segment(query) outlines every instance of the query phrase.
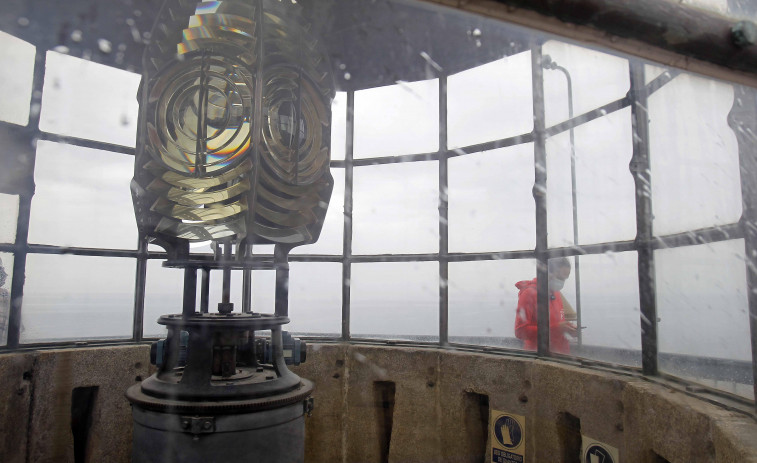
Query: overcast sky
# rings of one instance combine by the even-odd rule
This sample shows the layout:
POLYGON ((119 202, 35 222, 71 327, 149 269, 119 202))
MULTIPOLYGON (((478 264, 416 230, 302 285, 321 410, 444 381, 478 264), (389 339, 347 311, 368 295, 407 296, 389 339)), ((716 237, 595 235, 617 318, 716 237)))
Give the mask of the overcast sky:
MULTIPOLYGON (((736 222, 742 213, 736 140, 726 121, 734 96, 730 85, 695 76, 681 74, 649 99, 654 232, 664 234, 736 222)), ((750 358, 743 240, 656 251, 661 351, 746 360, 750 358)), ((134 249, 137 240, 129 187, 134 161, 130 156, 41 141, 37 143, 36 192, 32 206, 30 243, 134 249)), ((131 259, 30 255, 28 259, 22 341, 95 336, 130 336, 136 261, 131 259)), ((526 144, 453 158, 449 162, 449 248, 452 253, 534 249, 533 144, 526 144)), ((354 254, 438 252, 438 165, 434 161, 359 167, 354 170, 354 254)), ((48 55, 40 125, 41 130, 134 147, 137 116, 136 92, 140 76, 51 51, 48 55)), ((579 245, 618 240, 635 238, 634 182, 628 169, 633 137, 629 107, 576 128, 575 139, 579 245)), ((524 52, 448 77, 448 146, 455 148, 532 131, 530 52, 524 52)), ((438 335, 438 263, 422 262, 352 265, 352 333, 371 335, 438 335)), ((355 97, 355 158, 431 152, 438 149, 438 81, 432 80, 359 91, 355 97)), ((517 299, 516 281, 535 277, 534 260, 450 263, 450 336, 511 337, 517 299)), ((622 348, 640 349, 639 311, 635 252, 581 256, 584 343, 622 348)), ((544 45, 544 53, 569 71, 573 82, 574 111, 577 115, 623 97, 629 91, 628 60, 553 40, 544 45)), ((339 333, 341 310, 341 264, 292 264, 290 326, 293 331, 339 333)), ((569 136, 567 132, 548 139, 549 245, 573 245, 569 136)), ((28 117, 31 47, 0 32, 1 120, 22 124, 28 117)), ((146 334, 158 334, 157 315, 180 311, 181 271, 162 268, 152 260, 148 268, 146 334)), ((340 254, 342 248, 344 176, 342 169, 331 169, 336 185, 320 242, 296 252, 340 254)), ((561 71, 545 70, 546 126, 568 119, 566 80, 561 71)), ((333 107, 332 158, 344 159, 346 97, 338 93, 333 107)), ((254 310, 273 312, 273 273, 255 271, 254 310)), ((18 205, 16 198, 0 194, 0 242, 12 242, 18 205)), ((573 276, 564 291, 570 301, 576 301, 573 276)), ((647 81, 665 70, 647 65, 647 81)), ((234 277, 235 301, 240 305, 241 283, 234 277)), ((7 269, 13 256, 1 254, 7 269)), ((212 304, 220 297, 214 288, 212 304)))

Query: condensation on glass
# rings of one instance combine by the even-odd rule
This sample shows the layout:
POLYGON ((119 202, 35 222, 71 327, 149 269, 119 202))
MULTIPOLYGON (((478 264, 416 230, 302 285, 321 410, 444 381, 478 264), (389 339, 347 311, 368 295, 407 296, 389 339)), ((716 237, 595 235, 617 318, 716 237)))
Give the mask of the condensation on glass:
MULTIPOLYGON (((340 84, 331 108, 334 123, 324 128, 315 123, 327 108, 315 81, 302 88, 311 99, 298 131, 292 124, 292 95, 285 90, 293 75, 278 69, 268 79, 283 83, 269 98, 279 123, 265 125, 264 148, 272 153, 265 171, 296 180, 314 208, 318 208, 318 174, 329 165, 316 147, 304 171, 277 154, 286 137, 299 137, 302 146, 331 144, 334 193, 319 242, 297 250, 298 257, 317 262, 292 262, 291 303, 298 333, 338 335, 342 304, 347 304, 350 337, 387 338, 438 342, 441 318, 447 317, 449 342, 522 349, 513 332, 519 295, 515 284, 536 277, 537 228, 534 195, 546 194, 546 255, 567 255, 572 269, 562 292, 574 311, 580 335, 569 339, 571 355, 634 367, 640 366, 643 327, 656 323, 661 370, 749 398, 753 380, 750 346, 748 269, 753 263, 743 231, 745 207, 738 131, 755 126, 755 119, 732 122, 734 111, 743 104, 737 86, 477 17, 436 10, 427 30, 450 28, 449 44, 444 53, 396 34, 383 46, 406 50, 426 68, 406 79, 401 59, 385 65, 383 82, 356 89, 361 69, 335 64, 340 84), (638 231, 649 224, 653 235, 655 274, 639 275, 638 231), (644 319, 638 279, 649 276, 655 284, 658 321, 644 319), (639 146, 648 149, 650 163, 641 170, 647 186, 634 184, 639 146), (649 94, 645 106, 635 108, 629 95, 638 89, 649 94), (646 111, 649 133, 634 129, 638 110, 646 111), (649 201, 652 214, 638 222, 638 201, 649 201), (537 135, 543 135, 546 164, 534 163, 540 148, 537 135), (632 68, 642 69, 640 82, 631 82, 632 68), (453 60, 480 56, 464 66, 453 60), (533 185, 546 172, 546 185, 533 185)), ((186 71, 192 62, 182 60, 151 78, 147 94, 153 116, 148 125, 149 151, 138 159, 149 174, 136 180, 136 196, 151 213, 150 230, 199 241, 250 231, 241 217, 250 203, 252 166, 243 153, 251 141, 252 79, 244 64, 252 55, 243 51, 237 63, 211 55, 197 58, 207 70, 208 99, 199 101, 199 76, 186 71), (198 104, 206 105, 208 118, 200 125, 198 104), (206 143, 203 156, 196 156, 198 139, 206 143), (204 173, 215 173, 222 181, 206 182, 204 173)), ((30 242, 44 245, 134 249, 136 238, 127 197, 114 192, 129 187, 123 156, 39 141, 35 171, 37 191, 32 204, 30 242)), ((132 306, 133 260, 49 255, 29 255, 21 337, 24 342, 85 337, 128 336, 132 306), (45 311, 78 320, 74 305, 82 303, 83 285, 67 275, 89 276, 87 266, 117 266, 129 282, 115 288, 109 278, 102 288, 125 297, 115 309, 122 318, 65 331, 37 316, 45 311)), ((106 82, 113 71, 135 88, 131 75, 49 51, 41 130, 128 146, 134 137, 133 94, 110 104, 90 104, 96 83, 106 82), (114 127, 101 133, 89 128, 89 117, 114 127), (87 89, 70 79, 78 71, 87 89)), ((148 264, 144 335, 161 334, 153 319, 168 306, 176 307, 182 272, 162 268, 153 260, 148 264)), ((753 2, 693 0, 685 3, 738 17, 755 18, 753 2)), ((200 43, 204 24, 192 23, 178 51, 183 53, 200 43)), ((11 40, 3 52, 20 55, 30 82, 29 47, 11 40)), ((394 30, 391 15, 377 13, 363 31, 394 30)), ((0 223, 0 243, 12 244, 16 229, 11 214, 0 223)), ((262 208, 256 230, 273 237, 261 227, 282 217, 262 208)), ((256 294, 270 294, 271 276, 255 275, 256 294)), ((277 179, 264 177, 257 195, 266 198, 277 179)), ((12 212, 16 195, 0 196, 0 208, 12 212)), ((404 3, 380 1, 364 8, 401 7, 404 3)), ((372 55, 357 49, 372 71, 372 55)), ((11 121, 20 124, 29 117, 23 110, 11 121)), ((231 48, 248 43, 242 33, 231 48)), ((281 197, 268 199, 286 210, 281 197)), ((1 254, 7 269, 12 253, 1 254)), ((194 253, 211 251, 199 243, 194 253)))
POLYGON ((130 339, 132 334, 134 296, 135 260, 126 258, 33 254, 27 256, 27 269, 20 338, 22 343, 57 342, 75 340, 100 339, 130 339))
POLYGON ((34 71, 35 49, 33 45, 4 32, 0 31, 0 76, 0 99, 3 103, 0 107, 0 121, 24 126, 28 124, 30 113, 33 109, 38 112, 40 107, 32 108, 30 104, 32 93, 32 76, 34 71))
POLYGON ((40 140, 37 144, 34 177, 36 188, 31 210, 29 237, 30 243, 77 247, 135 249, 137 244, 137 230, 133 217, 133 208, 129 191, 129 187, 133 171, 133 156, 48 141, 40 140))
POLYGON ((383 262, 352 264, 352 277, 349 282, 351 293, 351 331, 355 337, 400 339, 422 341, 438 341, 438 266, 432 262, 383 262))
POLYGON ((134 73, 53 51, 47 51, 39 128, 44 132, 93 140, 125 146, 135 147, 135 140, 138 108, 136 95, 139 87, 140 76, 134 73))
POLYGON ((12 282, 13 255, 9 253, 0 253, 0 346, 6 345, 8 332, 8 323, 10 312, 10 290, 12 282))

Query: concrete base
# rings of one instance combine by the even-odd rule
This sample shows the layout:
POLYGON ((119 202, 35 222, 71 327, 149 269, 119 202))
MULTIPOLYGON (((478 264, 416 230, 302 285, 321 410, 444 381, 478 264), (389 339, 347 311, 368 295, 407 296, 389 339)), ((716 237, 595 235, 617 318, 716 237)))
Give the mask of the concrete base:
POLYGON ((0 415, 0 459, 4 462, 42 462, 49 463, 74 462, 75 441, 81 446, 87 462, 128 462, 131 458, 131 408, 124 395, 125 389, 151 374, 148 345, 135 346, 52 350, 29 353, 0 355, 0 394, 4 399, 0 415), (75 436, 72 426, 72 402, 77 388, 97 388, 89 414, 89 426, 81 426, 75 436))
POLYGON ((296 373, 315 382, 313 417, 306 422, 306 462, 317 462, 471 462, 492 461, 488 441, 488 414, 491 409, 526 416, 526 462, 550 463, 578 461, 571 435, 586 435, 618 448, 622 463, 697 463, 757 462, 757 424, 753 419, 639 378, 603 372, 546 361, 448 350, 337 344, 313 344, 306 363, 292 369, 296 373), (381 393, 394 387, 394 395, 389 408, 381 393), (391 409, 391 419, 387 420, 387 409, 391 409))
MULTIPOLYGON (((311 343, 307 362, 291 370, 315 383, 313 416, 306 419, 306 463, 407 462, 490 462, 487 422, 491 409, 526 416, 526 463, 573 462, 577 436, 586 435, 618 448, 622 463, 710 463, 757 462, 757 425, 756 420, 639 378, 538 360, 449 350, 311 343)), ((97 387, 90 412, 90 425, 85 430, 85 462, 130 462, 132 415, 124 393, 128 387, 149 375, 148 345, 122 347, 73 349, 0 355, 0 393, 5 399, 0 406, 0 454, 3 462, 74 462, 74 442, 82 443, 81 427, 76 437, 72 428, 72 398, 76 389, 97 387)))

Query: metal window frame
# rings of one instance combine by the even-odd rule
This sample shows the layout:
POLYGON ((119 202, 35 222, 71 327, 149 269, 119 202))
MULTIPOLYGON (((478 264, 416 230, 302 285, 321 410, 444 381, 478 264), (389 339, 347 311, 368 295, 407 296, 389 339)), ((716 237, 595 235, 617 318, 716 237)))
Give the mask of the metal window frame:
MULTIPOLYGON (((643 63, 630 59, 631 90, 624 97, 550 127, 544 126, 543 70, 540 64, 541 44, 536 42, 531 46, 535 124, 533 132, 450 150, 447 145, 447 75, 439 75, 439 149, 435 152, 354 160, 354 90, 347 93, 345 160, 330 163, 333 168, 345 168, 343 255, 296 254, 289 257, 291 262, 337 262, 342 264, 342 312, 341 341, 370 342, 376 340, 351 337, 350 314, 351 267, 353 263, 434 261, 439 263, 439 341, 435 345, 490 352, 502 351, 514 355, 530 355, 519 351, 449 343, 449 293, 447 283, 450 262, 521 259, 537 259, 539 318, 549 320, 546 281, 546 263, 551 257, 599 254, 609 251, 637 251, 642 334, 642 374, 659 378, 657 344, 654 265, 655 249, 685 246, 744 238, 748 256, 757 248, 757 190, 747 175, 742 174, 742 197, 744 213, 739 223, 656 237, 651 228, 651 199, 642 192, 650 183, 646 98, 676 77, 678 71, 670 70, 648 83, 644 84, 643 63), (631 108, 633 122, 639 136, 635 137, 630 170, 635 182, 637 235, 635 240, 551 248, 547 244, 546 169, 536 168, 546 162, 546 139, 627 107, 631 108), (534 250, 516 250, 468 253, 448 252, 448 158, 534 142, 536 246, 534 250), (437 162, 439 175, 439 249, 437 253, 409 254, 356 255, 352 253, 353 167, 405 162, 437 162)), ((19 210, 14 244, 0 244, 0 252, 11 252, 14 257, 11 290, 12 306, 10 310, 7 345, 0 347, 0 351, 79 345, 79 341, 55 343, 19 343, 27 254, 67 254, 87 256, 136 258, 135 294, 131 343, 145 341, 143 330, 147 260, 166 258, 164 253, 148 251, 146 237, 138 235, 136 250, 61 247, 28 243, 28 236, 32 194, 19 194, 19 210)), ((14 127, 26 134, 30 140, 46 140, 119 153, 134 155, 134 148, 72 137, 41 132, 39 128, 39 111, 32 111, 28 127, 14 127)), ((752 349, 752 368, 757 393, 757 297, 751 288, 757 288, 757 274, 747 262, 748 292, 752 349)), ((745 173, 757 174, 757 142, 745 131, 739 137, 740 166, 745 173)), ((37 49, 35 57, 31 106, 41 107, 46 51, 37 49)), ((536 357, 561 358, 549 351, 548 324, 540 324, 536 357)), ((729 121, 734 128, 757 117, 754 107, 732 112, 729 121)), ((733 84, 741 98, 755 100, 755 90, 733 84)), ((88 341, 87 345, 111 345, 122 341, 88 341)), ((266 260, 271 256, 256 256, 255 259, 266 260)))

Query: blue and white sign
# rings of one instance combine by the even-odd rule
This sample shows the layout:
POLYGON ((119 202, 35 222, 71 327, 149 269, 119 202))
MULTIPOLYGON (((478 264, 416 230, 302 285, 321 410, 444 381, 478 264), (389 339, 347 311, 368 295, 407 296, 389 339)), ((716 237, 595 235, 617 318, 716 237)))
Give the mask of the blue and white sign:
POLYGON ((582 463, 619 463, 620 461, 617 448, 611 446, 586 436, 582 436, 582 463))
POLYGON ((492 410, 490 422, 490 441, 492 444, 492 463, 523 463, 525 460, 525 417, 492 410))

